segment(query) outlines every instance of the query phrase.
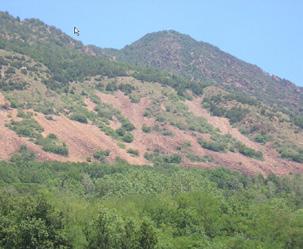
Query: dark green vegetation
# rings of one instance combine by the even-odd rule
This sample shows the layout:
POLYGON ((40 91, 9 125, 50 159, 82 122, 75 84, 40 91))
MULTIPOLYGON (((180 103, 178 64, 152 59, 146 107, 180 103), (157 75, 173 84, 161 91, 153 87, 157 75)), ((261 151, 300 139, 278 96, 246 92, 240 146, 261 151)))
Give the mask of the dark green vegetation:
POLYGON ((86 116, 82 114, 73 114, 71 117, 71 119, 82 123, 87 123, 88 121, 86 116))
POLYGON ((165 164, 163 163, 172 164, 178 164, 181 162, 181 158, 179 155, 175 154, 171 155, 162 153, 160 151, 156 150, 156 151, 150 153, 148 152, 145 153, 144 156, 147 160, 151 161, 157 165, 160 164, 165 164))
POLYGON ((302 176, 294 176, 282 177, 270 176, 266 179, 260 176, 252 177, 221 169, 213 170, 182 169, 172 164, 159 164, 155 168, 143 167, 133 167, 120 162, 114 165, 86 164, 39 163, 31 160, 25 147, 21 149, 12 162, 0 162, 0 247, 4 249, 25 248, 87 248, 92 249, 149 248, 180 248, 253 249, 258 248, 271 249, 301 249, 303 245, 303 193, 302 176))
MULTIPOLYGON (((156 82, 174 87, 183 95, 185 89, 189 89, 198 94, 202 94, 202 88, 205 84, 198 82, 189 83, 185 78, 155 69, 147 69, 128 65, 121 62, 115 62, 100 54, 97 56, 92 56, 88 53, 83 52, 86 48, 88 50, 93 49, 86 47, 80 42, 74 40, 53 27, 49 27, 42 22, 36 19, 29 19, 25 20, 23 25, 15 18, 6 13, 0 12, 0 30, 2 34, 14 38, 8 40, 0 38, 0 49, 10 50, 21 54, 26 55, 43 64, 49 69, 51 77, 43 82, 51 89, 66 88, 71 81, 80 81, 89 76, 104 75, 102 76, 113 77, 131 75, 141 80, 156 82), (34 40, 33 37, 39 37, 34 40)), ((118 86, 111 84, 106 87, 108 91, 120 89, 125 92, 133 91, 132 87, 126 86, 118 86)))
POLYGON ((106 158, 110 155, 110 151, 106 150, 105 151, 101 150, 94 153, 94 158, 98 160, 99 161, 104 162, 106 158))
POLYGON ((131 154, 133 156, 139 156, 139 151, 135 149, 129 148, 127 151, 127 153, 131 154))
POLYGON ((303 163, 303 149, 294 146, 287 144, 289 145, 286 145, 279 147, 279 152, 283 158, 285 158, 301 163, 303 163))
POLYGON ((234 96, 232 95, 223 96, 219 95, 215 95, 210 98, 205 98, 203 101, 203 105, 208 108, 211 113, 212 114, 216 116, 222 116, 228 118, 232 125, 233 124, 239 122, 243 119, 244 119, 247 114, 249 111, 246 109, 242 107, 234 107, 228 108, 220 107, 220 103, 225 100, 236 100, 241 103, 244 104, 254 105, 257 103, 252 101, 247 97, 247 99, 244 95, 243 97, 239 98, 240 95, 237 95, 238 98, 234 98, 234 96))
POLYGON ((295 124, 301 128, 303 129, 303 115, 296 117, 295 120, 295 124))
POLYGON ((0 82, 0 89, 4 91, 20 90, 24 90, 26 88, 27 84, 23 82, 23 83, 7 82, 0 82))
POLYGON ((43 150, 47 152, 51 152, 57 154, 67 156, 68 154, 68 149, 65 143, 61 143, 58 139, 56 135, 53 134, 49 134, 46 138, 39 138, 39 141, 38 139, 37 144, 41 145, 43 150))
POLYGON ((136 78, 143 81, 155 82, 159 82, 160 83, 167 86, 170 86, 176 89, 177 93, 181 96, 186 96, 186 91, 184 90, 190 90, 195 94, 200 96, 203 92, 203 88, 207 87, 211 83, 204 83, 200 81, 190 81, 182 76, 178 76, 174 74, 161 71, 160 71, 156 69, 142 69, 142 68, 132 76, 136 78))

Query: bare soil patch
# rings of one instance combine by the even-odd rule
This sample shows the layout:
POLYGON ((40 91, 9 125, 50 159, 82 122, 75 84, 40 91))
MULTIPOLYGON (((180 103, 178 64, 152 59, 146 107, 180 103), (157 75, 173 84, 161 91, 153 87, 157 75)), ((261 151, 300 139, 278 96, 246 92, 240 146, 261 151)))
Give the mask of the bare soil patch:
POLYGON ((132 157, 123 149, 118 146, 115 140, 108 136, 95 126, 88 124, 84 124, 74 121, 70 120, 63 116, 56 116, 54 120, 47 120, 42 114, 38 114, 35 118, 44 129, 46 134, 53 133, 57 135, 59 139, 67 144, 69 151, 68 161, 74 161, 83 162, 92 157, 95 152, 99 150, 110 150, 111 153, 109 159, 110 161, 114 161, 116 157, 126 160, 130 163, 135 164, 144 164, 145 162, 144 158, 136 158, 132 157))

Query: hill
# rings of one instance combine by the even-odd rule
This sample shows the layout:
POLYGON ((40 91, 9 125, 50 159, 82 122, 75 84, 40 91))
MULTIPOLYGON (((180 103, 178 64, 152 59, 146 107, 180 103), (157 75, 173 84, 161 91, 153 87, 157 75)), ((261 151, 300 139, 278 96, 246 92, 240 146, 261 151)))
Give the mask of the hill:
POLYGON ((268 74, 258 67, 240 60, 233 56, 222 51, 213 45, 203 42, 198 42, 189 36, 171 30, 169 31, 162 31, 148 34, 132 44, 127 46, 120 51, 119 59, 133 64, 142 65, 165 70, 183 75, 190 79, 203 80, 217 83, 227 89, 232 89, 236 91, 240 91, 255 97, 263 101, 267 104, 275 106, 287 112, 293 113, 294 112, 302 114, 303 94, 303 89, 284 79, 282 79, 277 76, 268 74))
POLYGON ((195 41, 190 37, 171 31, 150 34, 120 51, 87 46, 73 39, 54 27, 49 26, 36 19, 22 20, 13 17, 6 13, 0 13, 0 20, 0 131, 0 159, 9 160, 21 154, 33 153, 38 160, 50 160, 80 162, 111 162, 124 160, 130 163, 139 165, 178 164, 188 167, 197 167, 210 168, 223 166, 250 174, 284 174, 303 171, 303 140, 301 111, 302 89, 266 74, 261 69, 243 62, 207 44, 195 41))

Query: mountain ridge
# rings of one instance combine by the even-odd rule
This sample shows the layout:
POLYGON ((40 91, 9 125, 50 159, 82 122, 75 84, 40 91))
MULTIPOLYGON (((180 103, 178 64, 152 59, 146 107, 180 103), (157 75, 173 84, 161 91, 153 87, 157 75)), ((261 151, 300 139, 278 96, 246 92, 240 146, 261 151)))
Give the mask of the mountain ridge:
POLYGON ((213 81, 222 85, 227 89, 234 88, 258 97, 261 101, 267 101, 267 104, 272 104, 279 100, 279 105, 285 105, 289 108, 293 108, 298 112, 302 113, 301 107, 303 103, 303 88, 298 86, 291 82, 274 75, 265 72, 257 66, 243 61, 229 54, 210 44, 203 42, 199 42, 188 36, 175 31, 161 31, 147 34, 137 41, 121 49, 120 59, 136 65, 141 64, 160 69, 165 69, 171 72, 180 74, 184 76, 191 77, 191 79, 201 79, 213 81), (290 106, 288 102, 291 102, 290 106))

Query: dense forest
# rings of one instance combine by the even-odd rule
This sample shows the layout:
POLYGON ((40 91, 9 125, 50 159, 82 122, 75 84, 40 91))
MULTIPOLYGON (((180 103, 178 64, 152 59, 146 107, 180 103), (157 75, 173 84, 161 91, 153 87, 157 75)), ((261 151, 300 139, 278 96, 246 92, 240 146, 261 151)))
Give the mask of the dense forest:
POLYGON ((135 167, 118 160, 114 165, 81 163, 36 162, 29 151, 24 148, 19 153, 13 156, 10 162, 0 162, 0 248, 6 249, 21 248, 86 248, 90 249, 129 248, 151 249, 156 248, 223 248, 262 248, 266 249, 291 248, 303 248, 303 185, 302 176, 294 175, 285 177, 269 176, 265 178, 261 176, 247 176, 223 169, 208 170, 194 169, 184 169, 172 163, 159 163, 153 167, 135 167))

